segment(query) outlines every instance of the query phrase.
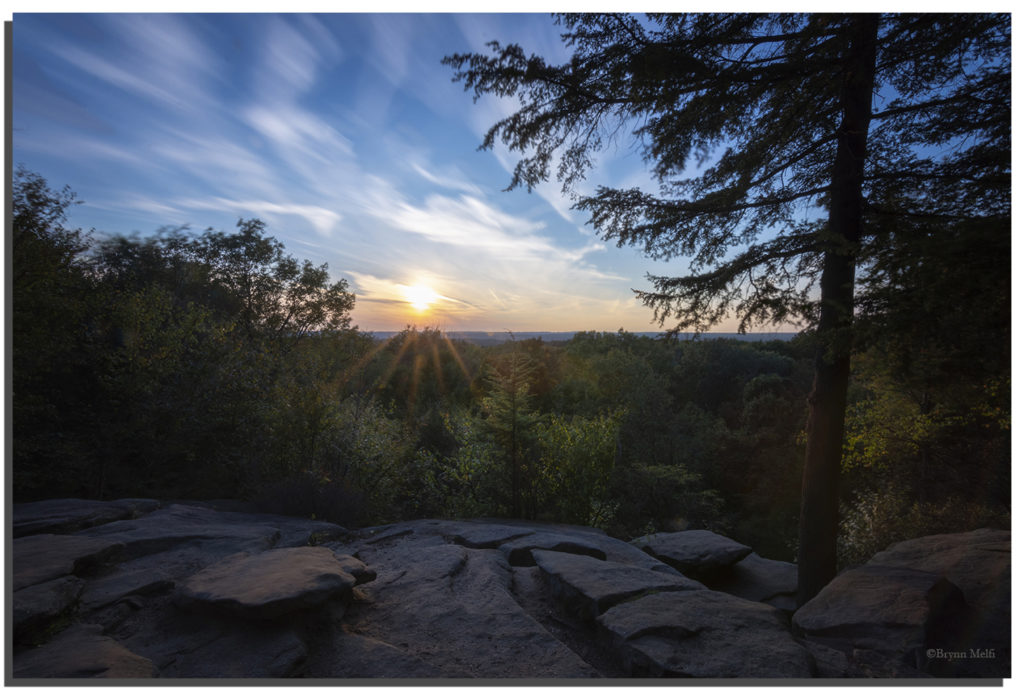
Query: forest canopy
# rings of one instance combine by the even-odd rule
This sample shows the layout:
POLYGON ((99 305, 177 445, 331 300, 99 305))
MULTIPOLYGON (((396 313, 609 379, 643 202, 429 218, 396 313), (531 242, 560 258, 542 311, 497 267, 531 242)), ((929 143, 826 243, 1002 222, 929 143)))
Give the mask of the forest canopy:
MULTIPOLYGON (((437 331, 409 329, 384 341, 350 323, 354 298, 344 281, 330 282, 328 268, 294 260, 258 220, 242 220, 233 232, 169 229, 148 237, 102 237, 66 226, 74 195, 22 169, 15 174, 13 195, 13 465, 15 502, 57 497, 234 498, 253 502, 265 510, 322 518, 354 527, 416 517, 512 516, 594 525, 622 538, 684 527, 710 527, 753 545, 762 555, 789 560, 795 556, 806 395, 813 373, 814 341, 807 335, 783 341, 653 339, 628 333, 579 333, 565 343, 522 339, 484 348, 437 331)), ((903 348, 864 348, 854 359, 843 473, 841 559, 854 564, 897 538, 1006 523, 1009 515, 1009 372, 991 356, 1000 351, 998 311, 977 311, 977 327, 995 336, 969 338, 932 329, 891 331, 929 359, 907 359, 903 348)), ((1001 286, 997 278, 976 282, 978 294, 957 292, 942 302, 992 299, 1001 286)))

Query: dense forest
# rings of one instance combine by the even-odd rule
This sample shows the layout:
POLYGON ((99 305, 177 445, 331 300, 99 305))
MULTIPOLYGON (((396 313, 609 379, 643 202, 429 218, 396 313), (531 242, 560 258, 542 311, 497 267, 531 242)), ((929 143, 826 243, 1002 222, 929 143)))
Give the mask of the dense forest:
MULTIPOLYGON (((12 193, 13 471, 15 502, 61 497, 237 498, 268 511, 307 515, 355 527, 417 517, 508 516, 597 526, 624 538, 659 530, 708 527, 752 545, 764 556, 792 560, 796 552, 805 426, 817 344, 811 331, 786 342, 652 338, 625 333, 579 333, 569 341, 516 340, 487 347, 412 328, 383 341, 349 321, 355 298, 345 281, 330 282, 328 268, 294 260, 259 220, 241 220, 235 232, 166 229, 147 237, 110 237, 66 227, 73 192, 53 189, 39 175, 19 169, 12 193)), ((990 525, 1008 527, 1010 502, 1008 233, 972 235, 971 240, 930 234, 933 281, 906 284, 932 286, 897 296, 875 290, 884 310, 865 309, 853 359, 843 459, 841 561, 855 564, 896 539, 990 525)))

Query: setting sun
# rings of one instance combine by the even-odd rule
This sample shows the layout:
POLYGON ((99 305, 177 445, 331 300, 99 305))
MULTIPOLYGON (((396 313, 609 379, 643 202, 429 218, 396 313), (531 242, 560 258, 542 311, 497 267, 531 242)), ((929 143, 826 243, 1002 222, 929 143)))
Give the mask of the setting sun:
POLYGON ((413 308, 418 311, 424 311, 441 296, 428 286, 421 284, 417 284, 410 286, 404 286, 404 290, 406 299, 413 308))

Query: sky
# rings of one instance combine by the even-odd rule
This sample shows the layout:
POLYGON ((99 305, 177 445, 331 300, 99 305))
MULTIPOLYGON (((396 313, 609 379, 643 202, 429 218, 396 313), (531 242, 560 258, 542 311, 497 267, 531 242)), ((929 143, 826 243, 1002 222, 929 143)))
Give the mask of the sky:
MULTIPOLYGON (((505 191, 517 157, 501 146, 483 152, 478 148, 489 125, 515 110, 517 102, 487 96, 475 102, 440 61, 450 53, 487 51, 486 42, 519 43, 526 50, 560 62, 568 55, 548 14, 13 14, 12 87, 12 159, 59 188, 68 185, 83 203, 72 209, 71 224, 103 234, 150 234, 167 225, 232 230, 240 218, 260 218, 295 258, 328 265, 333 280, 345 279, 357 297, 352 322, 365 331, 396 331, 408 326, 491 331, 657 331, 652 312, 637 301, 632 290, 650 288, 646 275, 684 275, 687 261, 655 262, 636 249, 602 241, 554 180, 532 191, 505 191)), ((587 193, 598 185, 655 188, 628 132, 604 151, 578 192, 587 193)), ((715 331, 735 331, 735 322, 723 322, 715 331)))

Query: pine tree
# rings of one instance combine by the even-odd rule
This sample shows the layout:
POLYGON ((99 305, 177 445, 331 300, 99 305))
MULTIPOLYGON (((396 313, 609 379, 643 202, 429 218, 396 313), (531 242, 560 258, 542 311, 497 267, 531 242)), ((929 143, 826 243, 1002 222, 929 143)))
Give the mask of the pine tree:
POLYGON ((1010 16, 977 14, 950 15, 876 14, 820 15, 707 14, 653 15, 588 14, 560 16, 572 57, 565 65, 552 64, 513 45, 490 44, 491 54, 457 54, 444 59, 476 99, 485 94, 519 98, 520 109, 490 127, 481 147, 492 148, 499 140, 523 156, 514 169, 510 186, 533 187, 549 177, 553 163, 566 192, 571 192, 593 167, 593 155, 629 126, 660 185, 660 194, 601 186, 575 201, 604 239, 639 247, 652 258, 690 257, 692 274, 685 276, 649 276, 654 288, 636 294, 671 331, 704 330, 735 313, 742 331, 756 324, 795 322, 814 326, 819 350, 808 418, 800 542, 800 601, 808 600, 835 575, 840 461, 851 350, 857 327, 858 270, 885 272, 884 249, 915 244, 887 241, 885 237, 913 235, 931 224, 955 223, 964 234, 984 223, 1009 234, 1009 142, 1010 16))
POLYGON ((531 516, 535 513, 534 472, 531 443, 536 422, 530 390, 531 382, 536 368, 528 356, 513 341, 513 351, 493 366, 486 378, 489 392, 483 400, 483 407, 487 414, 487 425, 498 444, 503 449, 509 470, 511 505, 512 517, 519 518, 531 516))

